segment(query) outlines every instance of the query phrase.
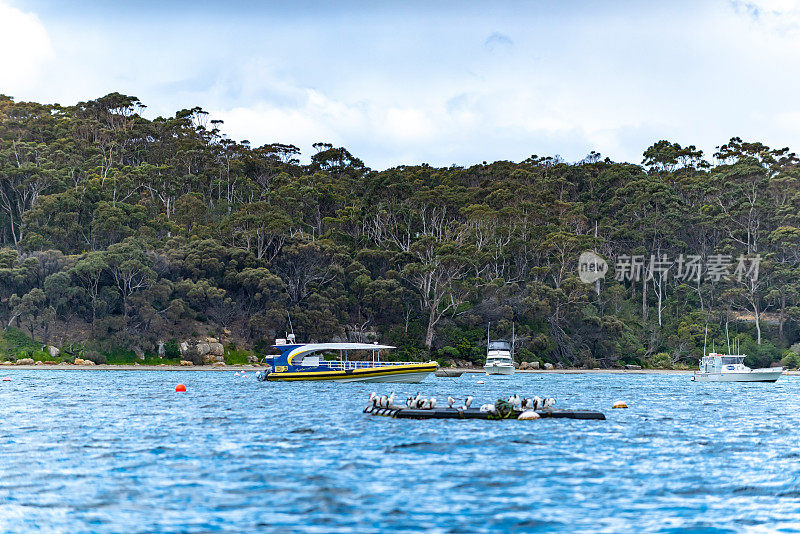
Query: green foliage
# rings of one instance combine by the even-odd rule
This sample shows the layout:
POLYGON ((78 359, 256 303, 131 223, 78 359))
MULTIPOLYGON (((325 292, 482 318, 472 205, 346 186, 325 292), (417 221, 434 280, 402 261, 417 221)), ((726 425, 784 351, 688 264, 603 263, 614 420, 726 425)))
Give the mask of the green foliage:
POLYGON ((791 350, 787 350, 781 360, 783 366, 788 369, 797 369, 800 365, 800 356, 796 352, 791 350))
POLYGON ((81 357, 86 360, 90 360, 96 364, 107 364, 107 357, 103 354, 97 351, 91 350, 87 350, 89 351, 84 352, 81 357))
POLYGON ((438 351, 440 355, 444 357, 455 358, 460 358, 461 356, 459 350, 454 347, 450 346, 445 346, 438 351))
POLYGON ((41 344, 37 343, 21 330, 16 328, 10 327, 0 337, 0 354, 7 356, 20 357, 28 357, 19 355, 23 354, 29 354, 42 348, 41 344))
MULTIPOLYGON (((782 349, 800 338, 800 210, 798 158, 788 150, 733 138, 719 146, 713 166, 696 146, 661 139, 644 151, 642 164, 616 163, 594 152, 573 165, 557 157, 533 156, 519 163, 505 161, 466 167, 401 166, 376 172, 346 148, 318 142, 307 166, 300 163, 298 147, 277 143, 256 147, 230 140, 200 107, 151 120, 140 115, 143 104, 133 96, 116 93, 70 106, 0 100, 0 321, 46 343, 56 334, 70 344, 87 342, 111 363, 135 363, 128 348, 142 346, 150 362, 159 340, 168 339, 165 362, 180 359, 175 340, 228 329, 239 345, 262 349, 292 329, 300 341, 377 340, 398 346, 391 359, 459 358, 479 363, 484 355, 486 327, 491 322, 493 335, 509 337, 514 326, 518 359, 574 366, 616 366, 628 363, 664 367, 694 364, 706 340, 722 347, 729 336, 742 335, 749 362, 765 365, 787 356, 782 349), (617 275, 616 260, 630 254, 694 255, 752 256, 757 251, 762 257, 758 282, 729 277, 714 281, 681 280, 652 274, 636 281, 617 275), (609 274, 598 285, 582 283, 577 276, 577 258, 586 250, 598 251, 610 264, 609 274)), ((0 349, 9 355, 40 350, 42 345, 11 348, 5 334, 0 349)), ((247 354, 234 348, 227 357, 238 361, 247 354)))
POLYGON ((662 352, 651 356, 645 360, 646 364, 646 367, 652 368, 665 369, 671 369, 673 365, 672 358, 669 353, 662 352))
POLYGON ((253 352, 245 349, 238 349, 235 345, 231 344, 225 348, 225 362, 229 365, 244 365, 249 364, 248 360, 248 356, 253 356, 253 352))
POLYGON ((180 359, 180 348, 178 343, 176 339, 171 339, 164 344, 164 357, 170 359, 180 359))
POLYGON ((763 342, 760 346, 747 335, 747 339, 741 343, 742 353, 746 354, 745 363, 748 366, 753 368, 768 367, 774 362, 781 362, 783 355, 783 351, 771 342, 763 342))

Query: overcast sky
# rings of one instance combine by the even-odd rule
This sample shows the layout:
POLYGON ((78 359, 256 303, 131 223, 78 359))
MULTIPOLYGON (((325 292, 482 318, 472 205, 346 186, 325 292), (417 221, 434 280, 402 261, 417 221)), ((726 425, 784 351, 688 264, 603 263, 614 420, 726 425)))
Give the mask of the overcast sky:
POLYGON ((531 155, 561 155, 568 161, 580 160, 592 149, 617 161, 641 162, 642 151, 659 138, 698 146, 709 153, 733 136, 800 151, 800 0, 626 1, 438 1, 216 2, 141 2, 0 0, 0 91, 21 100, 73 104, 115 91, 139 97, 148 107, 145 116, 172 115, 178 109, 200 106, 222 121, 229 137, 258 145, 272 142, 295 143, 308 158, 312 142, 325 141, 345 146, 372 168, 381 169, 400 164, 466 165, 493 160, 519 161, 531 155))

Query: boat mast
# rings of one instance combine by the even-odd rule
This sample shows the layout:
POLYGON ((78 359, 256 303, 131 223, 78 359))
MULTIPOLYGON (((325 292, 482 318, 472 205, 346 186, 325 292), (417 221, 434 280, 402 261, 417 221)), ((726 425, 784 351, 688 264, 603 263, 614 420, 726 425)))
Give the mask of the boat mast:
POLYGON ((703 353, 701 356, 701 358, 706 356, 706 352, 707 336, 707 322, 705 326, 704 342, 703 353))
MULTIPOLYGON (((290 314, 288 310, 287 311, 287 315, 289 323, 292 338, 292 342, 293 344, 296 340, 294 332, 290 314)), ((288 334, 287 337, 288 339, 288 334)))
POLYGON ((514 356, 515 336, 515 328, 514 330, 515 325, 513 321, 512 322, 512 338, 511 351, 511 355, 512 361, 514 360, 514 356))
MULTIPOLYGON (((728 354, 731 354, 731 345, 729 335, 729 333, 728 324, 726 320, 726 335, 728 350, 728 354)), ((735 350, 735 345, 734 348, 735 350)))

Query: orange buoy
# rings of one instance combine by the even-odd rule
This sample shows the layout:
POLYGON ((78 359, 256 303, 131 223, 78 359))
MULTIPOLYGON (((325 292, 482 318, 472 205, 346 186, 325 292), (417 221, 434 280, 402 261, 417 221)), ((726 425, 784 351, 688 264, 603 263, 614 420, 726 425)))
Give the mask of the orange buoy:
POLYGON ((187 390, 185 385, 183 384, 178 384, 175 389, 176 392, 186 392, 187 390))

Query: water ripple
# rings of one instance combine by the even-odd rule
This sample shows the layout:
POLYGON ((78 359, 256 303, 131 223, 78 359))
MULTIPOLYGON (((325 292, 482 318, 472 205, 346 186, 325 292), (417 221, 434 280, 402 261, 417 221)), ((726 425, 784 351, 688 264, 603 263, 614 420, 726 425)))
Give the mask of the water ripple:
POLYGON ((3 422, 0 438, 0 532, 259 532, 679 532, 798 531, 800 522, 800 445, 794 437, 800 425, 800 380, 784 377, 776 384, 694 384, 684 375, 518 375, 477 384, 474 374, 406 386, 321 383, 269 384, 234 377, 231 373, 171 372, 108 372, 12 371, 0 387, 3 422), (488 422, 471 420, 407 421, 368 416, 360 412, 370 391, 388 394, 393 388, 401 399, 420 391, 440 398, 474 395, 480 404, 514 393, 557 397, 559 407, 601 408, 609 416, 605 422, 557 420, 488 422), (630 410, 608 409, 617 398, 627 401, 630 410), (188 385, 186 395, 173 392, 178 381, 188 385))

